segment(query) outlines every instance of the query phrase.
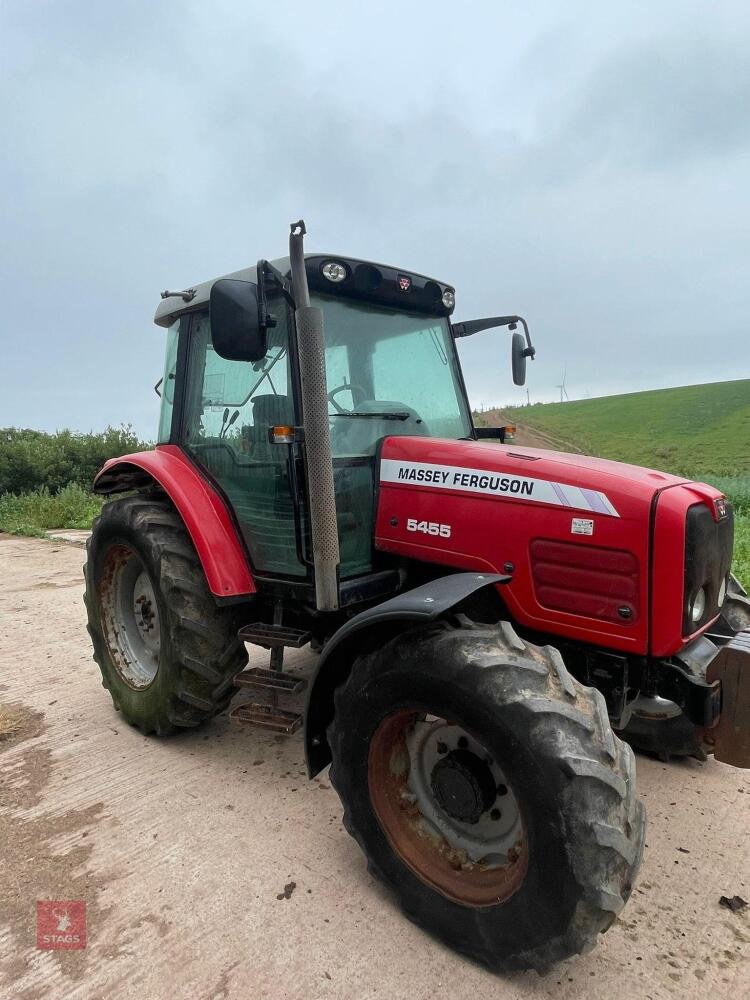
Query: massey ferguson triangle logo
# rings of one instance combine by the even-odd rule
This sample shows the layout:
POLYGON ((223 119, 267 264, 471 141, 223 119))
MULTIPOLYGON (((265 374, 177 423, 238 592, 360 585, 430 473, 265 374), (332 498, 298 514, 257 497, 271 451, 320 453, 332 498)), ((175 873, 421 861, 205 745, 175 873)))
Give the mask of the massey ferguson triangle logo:
POLYGON ((407 292, 410 290, 412 282, 410 277, 405 275, 398 275, 398 286, 402 292, 407 292))

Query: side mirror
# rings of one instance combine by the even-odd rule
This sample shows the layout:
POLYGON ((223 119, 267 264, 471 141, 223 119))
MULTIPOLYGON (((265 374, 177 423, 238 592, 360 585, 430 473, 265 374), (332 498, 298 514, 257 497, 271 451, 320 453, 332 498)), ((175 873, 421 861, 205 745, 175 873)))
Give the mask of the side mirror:
POLYGON ((245 281, 227 278, 218 280, 212 286, 209 299, 209 322, 212 341, 216 352, 224 359, 254 362, 261 360, 267 354, 267 338, 265 326, 261 325, 257 284, 245 281))
POLYGON ((526 343, 523 335, 519 332, 514 332, 512 336, 512 375, 514 384, 520 386, 524 385, 526 380, 526 343))

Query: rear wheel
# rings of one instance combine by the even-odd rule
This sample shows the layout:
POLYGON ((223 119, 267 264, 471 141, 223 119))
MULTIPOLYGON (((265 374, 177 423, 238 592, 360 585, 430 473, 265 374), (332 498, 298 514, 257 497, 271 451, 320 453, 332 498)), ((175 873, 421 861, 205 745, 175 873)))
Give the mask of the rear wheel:
POLYGON ((94 524, 85 567, 88 626, 104 687, 109 690, 116 708, 143 732, 163 735, 199 724, 225 709, 233 693, 232 680, 248 661, 245 647, 237 638, 239 622, 236 610, 218 606, 208 589, 201 565, 181 518, 167 502, 144 496, 133 496, 108 503, 94 524))
POLYGON ((633 752, 612 735, 601 693, 581 686, 569 675, 557 651, 524 643, 506 623, 496 627, 474 626, 465 618, 452 625, 421 627, 397 637, 380 650, 360 657, 336 696, 336 714, 328 736, 332 751, 331 780, 343 801, 346 826, 365 852, 370 870, 392 888, 408 916, 453 947, 494 968, 548 968, 553 962, 593 947, 600 932, 608 928, 626 901, 640 862, 645 828, 643 806, 636 800, 633 752))

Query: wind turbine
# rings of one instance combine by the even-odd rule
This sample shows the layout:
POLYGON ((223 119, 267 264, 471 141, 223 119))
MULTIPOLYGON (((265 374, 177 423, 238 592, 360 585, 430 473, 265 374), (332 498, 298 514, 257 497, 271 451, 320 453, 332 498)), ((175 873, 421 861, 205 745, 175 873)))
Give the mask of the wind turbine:
POLYGON ((560 402, 569 401, 569 396, 567 392, 566 386, 567 366, 567 362, 566 362, 563 376, 561 384, 558 384, 556 387, 560 389, 560 402))

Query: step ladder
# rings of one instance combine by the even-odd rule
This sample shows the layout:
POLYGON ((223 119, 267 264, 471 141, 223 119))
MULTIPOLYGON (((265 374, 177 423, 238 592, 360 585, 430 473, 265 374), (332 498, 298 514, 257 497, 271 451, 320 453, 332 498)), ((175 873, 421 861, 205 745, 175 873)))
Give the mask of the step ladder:
POLYGON ((252 702, 236 706, 231 712, 229 716, 230 721, 239 725, 250 725, 285 735, 292 735, 299 730, 302 724, 302 714, 265 704, 252 702))
MULTIPOLYGON (((279 695, 297 696, 307 689, 307 680, 283 672, 283 656, 285 648, 300 648, 309 643, 312 637, 310 632, 283 625, 278 621, 272 623, 258 622, 242 627, 237 635, 241 641, 270 650, 270 668, 253 667, 240 672, 233 680, 237 688, 254 690, 267 694, 269 701, 253 701, 241 703, 233 708, 229 716, 231 722, 241 725, 249 725, 290 736, 301 728, 303 718, 302 714, 279 705, 279 695)), ((280 608, 273 617, 281 619, 280 608)))
POLYGON ((271 649, 287 647, 300 648, 307 644, 311 638, 310 632, 278 624, 270 624, 258 622, 242 627, 237 634, 241 641, 271 649))
POLYGON ((304 691, 308 685, 306 679, 283 673, 282 671, 258 667, 254 667, 236 675, 234 679, 235 686, 240 687, 253 688, 283 692, 294 696, 304 691))

